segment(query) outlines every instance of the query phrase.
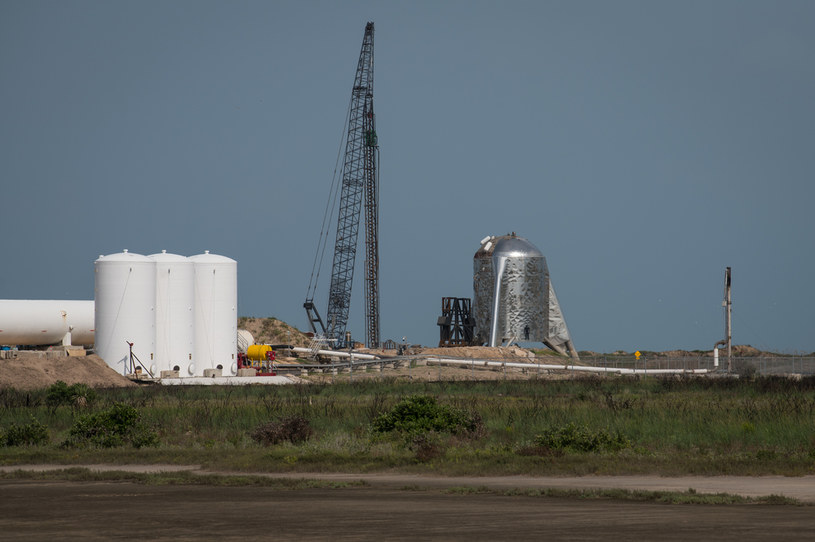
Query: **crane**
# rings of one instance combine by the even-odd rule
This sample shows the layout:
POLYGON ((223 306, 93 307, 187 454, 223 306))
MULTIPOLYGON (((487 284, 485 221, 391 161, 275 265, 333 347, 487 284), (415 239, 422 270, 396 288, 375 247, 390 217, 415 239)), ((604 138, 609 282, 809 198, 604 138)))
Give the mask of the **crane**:
POLYGON ((342 179, 327 312, 327 325, 323 321, 313 301, 324 251, 328 236, 324 225, 331 220, 328 211, 332 197, 336 198, 336 190, 332 187, 323 228, 304 306, 312 333, 321 333, 337 348, 347 347, 346 329, 349 315, 361 213, 364 206, 365 222, 365 268, 364 272, 365 296, 366 343, 369 348, 377 348, 380 342, 378 229, 379 183, 378 175, 379 149, 373 105, 374 22, 367 22, 352 90, 345 136, 345 150, 342 168, 342 179))

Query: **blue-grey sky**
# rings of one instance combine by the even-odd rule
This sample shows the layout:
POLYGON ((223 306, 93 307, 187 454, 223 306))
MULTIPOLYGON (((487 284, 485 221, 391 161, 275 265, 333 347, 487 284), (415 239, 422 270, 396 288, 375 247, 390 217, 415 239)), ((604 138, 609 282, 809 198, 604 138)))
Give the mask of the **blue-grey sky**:
MULTIPOLYGON (((304 301, 366 21, 375 21, 375 104, 381 156, 380 244, 382 337, 431 345, 438 341, 437 318, 443 296, 472 297, 472 257, 482 237, 516 231, 546 254, 556 291, 578 350, 707 349, 724 336, 722 303, 724 267, 733 266, 733 342, 786 352, 815 351, 815 240, 812 209, 815 198, 815 3, 808 1, 416 1, 412 2, 1 0, 0 7, 0 223, 2 234, 0 298, 92 299, 95 257, 120 251, 195 254, 208 250, 238 260, 240 315, 275 316, 305 330, 304 301)), ((361 274, 357 272, 349 329, 364 338, 361 274)), ((329 272, 323 271, 316 301, 324 315, 329 272)))

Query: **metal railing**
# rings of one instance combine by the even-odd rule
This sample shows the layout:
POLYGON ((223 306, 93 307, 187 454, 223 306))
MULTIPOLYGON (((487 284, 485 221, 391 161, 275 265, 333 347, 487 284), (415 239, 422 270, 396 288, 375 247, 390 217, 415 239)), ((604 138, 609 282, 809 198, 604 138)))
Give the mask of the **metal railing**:
MULTIPOLYGON (((728 374, 728 363, 726 358, 720 358, 718 368, 713 365, 713 358, 709 356, 692 356, 668 358, 640 358, 616 356, 582 357, 578 366, 604 368, 612 375, 617 369, 634 370, 639 374, 653 370, 697 371, 701 370, 714 374, 728 374)), ((807 376, 815 375, 815 356, 779 356, 777 357, 743 357, 731 359, 732 375, 747 376, 757 375, 768 376, 796 375, 807 376)), ((326 372, 339 371, 364 371, 372 369, 409 368, 424 365, 447 365, 437 356, 413 355, 373 360, 336 361, 332 363, 278 365, 277 370, 284 373, 298 371, 326 372)), ((511 369, 519 369, 518 363, 529 364, 529 371, 542 372, 536 365, 563 365, 565 371, 577 373, 567 368, 574 363, 571 359, 552 356, 539 356, 535 358, 525 359, 516 357, 494 358, 487 360, 462 357, 446 357, 459 361, 458 368, 469 368, 475 371, 486 370, 503 370, 495 364, 508 363, 511 369), (482 362, 490 361, 490 368, 482 362)))
MULTIPOLYGON (((650 358, 643 357, 638 360, 633 357, 603 356, 581 357, 580 365, 614 368, 645 369, 679 369, 684 370, 705 369, 712 371, 727 373, 728 369, 728 359, 720 356, 718 368, 714 366, 714 359, 710 356, 658 357, 650 358)), ((815 375, 815 357, 811 356, 790 356, 736 357, 731 358, 731 372, 738 375, 788 375, 792 374, 809 375, 815 375)), ((548 363, 556 363, 554 360, 548 363)))

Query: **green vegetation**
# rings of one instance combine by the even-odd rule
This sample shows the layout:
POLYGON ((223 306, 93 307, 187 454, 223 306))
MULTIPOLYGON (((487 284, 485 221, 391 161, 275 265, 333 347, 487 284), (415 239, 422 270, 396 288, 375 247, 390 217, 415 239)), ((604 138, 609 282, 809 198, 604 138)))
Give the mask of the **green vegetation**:
POLYGON ((460 409, 438 404, 434 396, 411 396, 402 400, 388 412, 382 414, 371 422, 374 431, 385 433, 393 431, 412 434, 432 432, 444 432, 453 434, 478 432, 481 428, 481 418, 475 413, 468 413, 460 409))
POLYGON ((48 443, 50 439, 47 427, 37 420, 32 418, 29 424, 21 424, 13 423, 4 431, 0 433, 0 446, 33 446, 44 445, 48 443))
POLYGON ((156 433, 141 422, 139 413, 134 407, 121 404, 116 404, 102 411, 80 416, 76 421, 70 431, 68 439, 64 443, 65 447, 88 446, 95 446, 108 448, 128 445, 138 448, 145 446, 154 446, 158 444, 158 438, 156 433))
POLYGON ((760 475, 765 474, 798 475, 815 473, 815 378, 790 379, 769 377, 751 379, 600 377, 570 380, 412 382, 386 379, 327 385, 216 387, 150 387, 98 390, 80 406, 72 399, 53 401, 54 390, 23 391, 0 388, 0 464, 157 463, 202 465, 206 468, 248 472, 373 471, 431 472, 451 475, 564 474, 760 475))
MULTIPOLYGON (((213 474, 190 471, 144 473, 124 471, 93 471, 81 466, 47 471, 18 470, 0 473, 0 480, 54 480, 80 482, 127 482, 155 486, 180 486, 203 485, 213 487, 261 487, 282 490, 297 490, 314 488, 329 489, 342 489, 367 487, 371 484, 364 480, 340 481, 300 478, 287 478, 248 474, 244 475, 213 474)), ((458 496, 479 495, 494 495, 514 497, 563 498, 587 500, 608 500, 642 502, 653 502, 669 504, 725 505, 757 504, 806 506, 802 502, 795 499, 778 495, 747 497, 723 493, 709 494, 699 493, 691 487, 685 492, 609 489, 517 488, 509 489, 499 489, 482 486, 455 486, 441 489, 411 485, 401 487, 401 491, 424 492, 440 491, 445 494, 458 496)))
POLYGON ((52 411, 63 405, 67 405, 73 408, 81 408, 87 406, 95 401, 97 397, 96 391, 85 384, 79 383, 68 386, 64 381, 58 381, 47 389, 46 402, 52 411))
POLYGON ((252 432, 251 436, 254 441, 260 444, 267 445, 275 445, 285 441, 297 444, 304 442, 312 436, 313 432, 307 419, 301 416, 289 416, 282 419, 266 423, 259 426, 252 432))
POLYGON ((572 489, 550 488, 535 489, 519 488, 506 490, 464 486, 449 488, 443 492, 453 495, 489 494, 507 496, 545 497, 590 500, 608 500, 646 502, 656 502, 666 504, 693 504, 716 505, 751 504, 790 505, 805 505, 798 500, 777 495, 772 495, 756 497, 746 497, 724 493, 708 494, 701 494, 692 489, 685 492, 653 491, 617 489, 572 489))
POLYGON ((249 486, 288 490, 315 488, 335 489, 367 486, 366 481, 360 480, 346 482, 303 478, 277 478, 255 475, 234 475, 212 474, 188 471, 162 472, 146 473, 123 471, 95 471, 82 467, 72 467, 72 468, 43 471, 19 470, 8 472, 0 472, 0 479, 55 480, 62 480, 80 482, 96 482, 105 481, 128 482, 157 486, 184 485, 229 486, 245 487, 249 486))
POLYGON ((535 445, 547 450, 568 450, 578 452, 616 451, 631 447, 631 442, 619 432, 611 433, 604 429, 592 430, 585 426, 579 427, 573 423, 569 423, 563 426, 548 428, 534 439, 535 445))

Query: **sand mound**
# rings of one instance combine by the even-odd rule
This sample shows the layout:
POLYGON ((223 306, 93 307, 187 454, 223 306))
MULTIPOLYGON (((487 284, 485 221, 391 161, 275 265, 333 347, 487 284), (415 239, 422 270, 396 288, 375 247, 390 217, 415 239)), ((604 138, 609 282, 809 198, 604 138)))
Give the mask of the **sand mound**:
POLYGON ((17 352, 15 357, 8 359, 0 359, 0 388, 31 389, 45 388, 60 380, 68 384, 83 383, 96 388, 135 386, 135 384, 112 369, 98 355, 52 357, 44 352, 17 352))
POLYGON ((238 321, 238 329, 244 329, 251 332, 257 344, 288 344, 303 347, 308 347, 311 340, 304 333, 282 321, 272 318, 241 317, 238 321))
POLYGON ((506 347, 490 347, 477 346, 473 347, 456 347, 434 348, 425 348, 420 351, 421 355, 434 355, 450 357, 455 357, 479 359, 509 360, 516 361, 530 361, 536 357, 534 353, 516 346, 506 347))

